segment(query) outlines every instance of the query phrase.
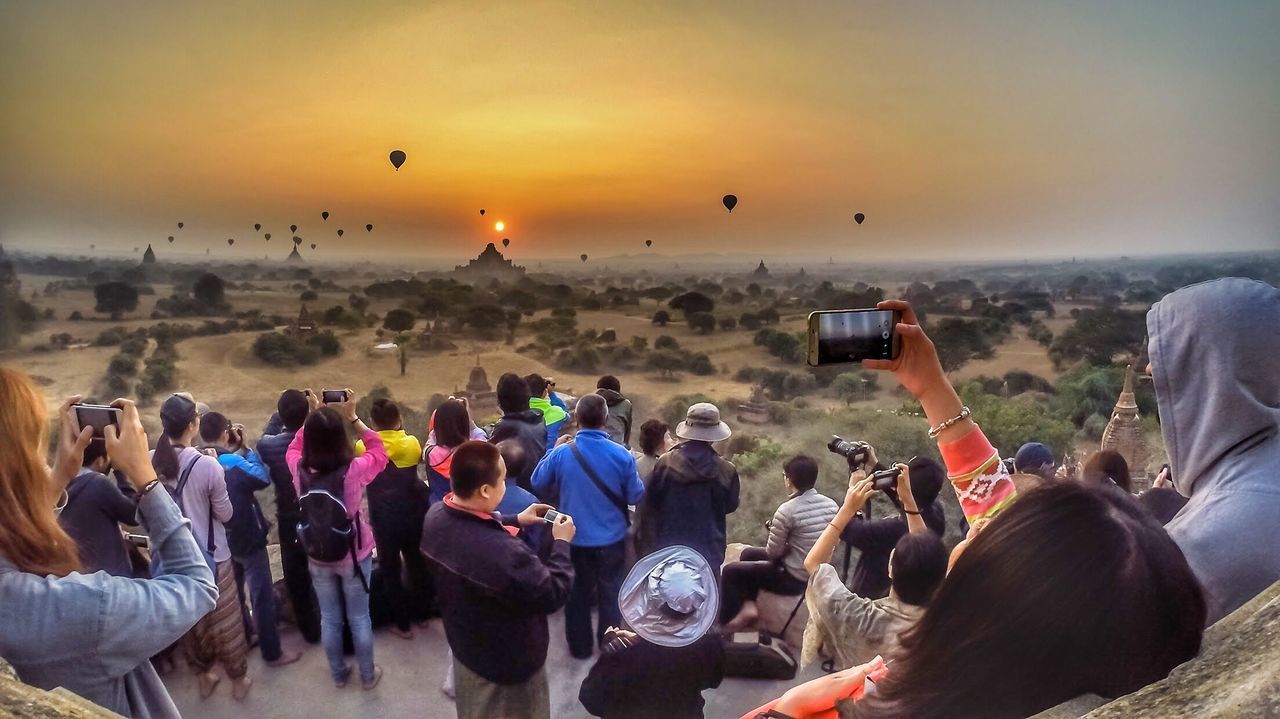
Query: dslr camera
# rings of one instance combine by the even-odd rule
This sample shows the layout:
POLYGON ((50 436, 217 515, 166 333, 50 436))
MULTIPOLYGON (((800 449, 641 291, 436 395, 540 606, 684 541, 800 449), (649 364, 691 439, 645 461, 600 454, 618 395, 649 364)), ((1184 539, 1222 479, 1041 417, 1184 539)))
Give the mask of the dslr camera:
POLYGON ((846 440, 838 436, 833 435, 827 446, 829 451, 846 458, 851 470, 859 468, 868 459, 870 447, 869 443, 853 440, 846 440))

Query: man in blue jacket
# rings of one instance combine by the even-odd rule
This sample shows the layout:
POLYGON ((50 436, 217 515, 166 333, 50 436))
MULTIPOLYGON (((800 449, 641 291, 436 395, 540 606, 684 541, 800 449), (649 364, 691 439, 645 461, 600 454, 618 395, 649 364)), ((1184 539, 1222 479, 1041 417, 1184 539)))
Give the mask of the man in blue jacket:
POLYGON ((618 626, 621 620, 617 597, 627 569, 625 565, 625 538, 630 522, 629 506, 637 504, 645 492, 634 459, 624 447, 612 441, 604 429, 608 414, 607 401, 599 395, 583 395, 577 404, 576 416, 580 429, 573 439, 552 450, 535 469, 532 480, 535 494, 540 497, 559 496, 559 509, 574 518, 578 529, 571 548, 575 579, 565 610, 565 630, 570 652, 576 659, 590 658, 608 626, 618 626), (593 595, 598 603, 598 622, 593 641, 591 603, 593 595))

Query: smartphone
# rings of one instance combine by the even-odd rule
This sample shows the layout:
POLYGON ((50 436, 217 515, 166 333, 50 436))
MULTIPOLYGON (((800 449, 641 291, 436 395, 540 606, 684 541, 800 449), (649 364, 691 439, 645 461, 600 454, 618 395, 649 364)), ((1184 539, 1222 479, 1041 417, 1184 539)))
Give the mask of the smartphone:
POLYGON ((901 317, 900 311, 893 310, 863 309, 859 310, 826 310, 811 312, 808 318, 808 364, 813 367, 844 363, 853 363, 868 359, 892 360, 898 357, 901 348, 900 339, 894 330, 901 317))
POLYGON ((130 533, 126 533, 125 537, 128 542, 134 546, 141 548, 150 549, 150 541, 148 536, 146 535, 130 533))
POLYGON ((104 431, 107 426, 114 426, 119 427, 119 420, 122 410, 113 406, 85 404, 75 404, 73 406, 79 428, 93 427, 93 438, 100 440, 105 437, 104 431))
POLYGON ((557 523, 562 514, 555 510, 548 510, 543 517, 543 520, 548 523, 553 525, 557 523))
POLYGON ((345 390, 335 390, 323 389, 321 395, 322 402, 325 404, 342 403, 347 401, 347 395, 345 390))

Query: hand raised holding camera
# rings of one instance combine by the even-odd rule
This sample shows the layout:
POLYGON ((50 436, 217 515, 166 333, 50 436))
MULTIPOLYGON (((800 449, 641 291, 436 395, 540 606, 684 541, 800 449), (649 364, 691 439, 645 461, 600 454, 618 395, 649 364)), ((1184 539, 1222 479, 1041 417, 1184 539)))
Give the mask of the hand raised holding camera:
POLYGON ((553 538, 557 540, 562 540, 570 543, 576 535, 576 527, 572 518, 568 515, 561 514, 556 523, 552 525, 551 530, 553 538))
POLYGON ((322 403, 320 398, 312 389, 308 388, 303 390, 304 395, 308 403, 309 411, 314 411, 320 407, 322 403))
POLYGON ((52 475, 59 488, 69 483, 80 470, 84 452, 93 437, 94 429, 90 426, 81 428, 76 418, 73 406, 82 398, 78 395, 67 399, 59 409, 59 417, 60 429, 54 463, 52 468, 52 475))
POLYGON ((849 486, 843 504, 838 513, 847 521, 863 507, 868 499, 875 491, 872 480, 867 477, 863 471, 859 470, 851 474, 849 486))
POLYGON ((546 512, 553 509, 551 505, 539 503, 535 503, 526 508, 517 515, 517 523, 522 527, 527 527, 536 525, 542 522, 546 512))
POLYGON ((142 426, 136 406, 131 400, 118 399, 110 404, 122 410, 118 426, 109 426, 103 430, 107 451, 114 465, 122 471, 133 486, 140 491, 157 477, 150 460, 148 438, 142 426))

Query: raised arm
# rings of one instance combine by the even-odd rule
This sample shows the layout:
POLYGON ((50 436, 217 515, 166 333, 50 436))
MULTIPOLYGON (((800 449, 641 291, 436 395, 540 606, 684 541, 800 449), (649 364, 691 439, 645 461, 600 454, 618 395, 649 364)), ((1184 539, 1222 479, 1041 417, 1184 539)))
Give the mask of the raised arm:
POLYGON ((894 328, 901 341, 901 352, 896 360, 864 360, 863 366, 870 369, 891 371, 902 385, 907 388, 920 403, 937 441, 948 471, 948 476, 968 522, 992 517, 1013 501, 1016 491, 994 448, 971 418, 941 366, 935 346, 925 333, 909 303, 897 299, 878 303, 879 310, 900 310, 903 319, 894 328))
POLYGON ((867 479, 863 471, 859 470, 851 474, 849 485, 843 504, 835 516, 828 524, 806 557, 804 563, 806 571, 811 575, 823 564, 829 561, 845 528, 874 492, 871 480, 867 479))
POLYGON ((905 464, 900 463, 896 465, 900 472, 897 482, 897 489, 902 511, 906 516, 909 533, 926 533, 930 531, 926 525, 912 493, 910 482, 909 467, 905 464))

